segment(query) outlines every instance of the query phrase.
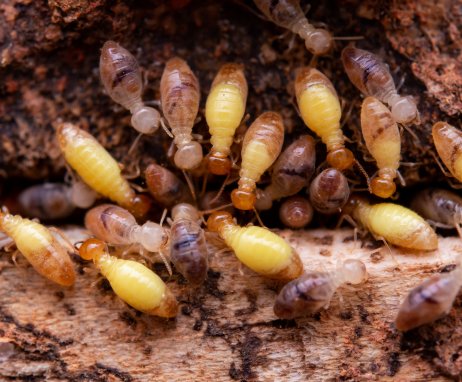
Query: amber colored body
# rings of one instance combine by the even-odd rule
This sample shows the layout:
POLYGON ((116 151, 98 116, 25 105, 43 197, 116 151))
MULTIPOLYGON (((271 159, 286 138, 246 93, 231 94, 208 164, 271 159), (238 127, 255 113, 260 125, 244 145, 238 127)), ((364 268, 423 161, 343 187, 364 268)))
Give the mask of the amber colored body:
POLYGON ((231 198, 234 206, 239 209, 244 210, 250 210, 254 208, 256 182, 260 180, 261 175, 274 163, 281 151, 284 138, 284 127, 282 118, 280 114, 273 112, 265 112, 258 117, 249 128, 245 136, 242 147, 242 159, 238 189, 232 191, 231 198))
POLYGON ((310 186, 309 193, 311 203, 314 209, 324 214, 331 214, 338 213, 348 200, 350 193, 348 182, 345 176, 339 171, 333 168, 327 168, 314 178, 310 186))
POLYGON ((462 131, 447 123, 441 121, 434 124, 432 130, 432 135, 435 146, 439 156, 452 175, 460 182, 462 182, 462 131))
POLYGON ((288 198, 281 204, 279 211, 279 216, 282 223, 287 227, 293 229, 299 229, 304 227, 310 223, 312 219, 313 215, 313 209, 308 199, 301 196, 296 195, 288 198))

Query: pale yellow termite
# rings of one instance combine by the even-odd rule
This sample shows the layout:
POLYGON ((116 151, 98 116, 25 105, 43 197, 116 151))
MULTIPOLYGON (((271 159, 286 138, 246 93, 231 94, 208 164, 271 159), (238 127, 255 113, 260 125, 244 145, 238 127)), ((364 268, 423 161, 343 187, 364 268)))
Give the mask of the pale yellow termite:
POLYGON ((462 182, 462 131, 445 122, 439 121, 433 125, 432 131, 432 135, 435 146, 439 156, 450 172, 458 181, 462 182))

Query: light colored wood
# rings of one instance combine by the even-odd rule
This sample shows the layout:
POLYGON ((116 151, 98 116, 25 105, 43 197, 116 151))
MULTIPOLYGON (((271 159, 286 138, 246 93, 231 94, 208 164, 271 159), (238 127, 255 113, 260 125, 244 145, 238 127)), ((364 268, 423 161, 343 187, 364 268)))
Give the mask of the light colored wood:
MULTIPOLYGON (((200 291, 191 291, 187 285, 179 285, 175 274, 168 283, 181 301, 182 311, 174 321, 141 315, 119 301, 110 290, 91 284, 99 278, 94 271, 79 276, 74 289, 63 289, 43 279, 28 266, 13 266, 10 255, 4 254, 0 260, 0 378, 46 378, 51 381, 71 380, 148 381, 226 381, 233 380, 279 381, 374 380, 412 381, 445 380, 439 372, 445 367, 436 368, 437 360, 429 360, 416 351, 401 351, 401 335, 393 328, 393 320, 400 302, 411 287, 443 265, 451 263, 462 249, 461 240, 454 238, 440 239, 439 252, 423 254, 393 250, 394 260, 385 247, 374 252, 353 241, 353 232, 349 230, 333 231, 317 230, 305 232, 280 232, 299 251, 306 269, 332 269, 341 258, 354 257, 364 259, 371 277, 365 286, 345 287, 334 298, 330 307, 316 317, 293 321, 278 321, 271 310, 277 286, 240 267, 232 252, 212 255, 211 267, 215 274, 200 291)), ((67 231, 74 241, 80 239, 82 232, 67 231)), ((461 315, 460 305, 452 311, 450 316, 461 315)), ((169 276, 163 269, 162 276, 169 276)))

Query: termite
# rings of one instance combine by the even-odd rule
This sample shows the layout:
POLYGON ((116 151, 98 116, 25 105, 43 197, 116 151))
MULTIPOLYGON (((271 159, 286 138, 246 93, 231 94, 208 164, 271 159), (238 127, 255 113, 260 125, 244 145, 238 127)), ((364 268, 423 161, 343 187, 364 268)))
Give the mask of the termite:
POLYGON ((433 275, 411 290, 401 305, 395 320, 395 325, 398 330, 403 331, 407 331, 423 325, 431 323, 443 317, 448 314, 452 307, 455 299, 462 285, 462 268, 459 263, 456 268, 452 271, 448 273, 442 273, 433 275))
POLYGON ((273 309, 276 316, 283 319, 293 319, 314 314, 328 306, 336 290, 341 286, 346 283, 357 285, 363 283, 367 280, 367 271, 363 262, 356 259, 349 259, 344 261, 342 265, 333 272, 309 272, 290 282, 283 287, 276 299, 273 309))
POLYGON ((122 177, 120 168, 118 164, 115 160, 97 140, 90 134, 70 123, 62 123, 58 125, 57 134, 59 145, 66 161, 79 175, 83 181, 95 191, 115 202, 123 207, 128 209, 137 216, 142 216, 146 214, 149 209, 151 204, 148 198, 142 195, 136 195, 126 179, 122 177))
POLYGON ((53 236, 49 229, 38 223, 22 217, 18 215, 14 215, 4 212, 0 212, 0 230, 13 240, 17 248, 39 274, 56 283, 63 286, 70 286, 74 284, 75 280, 75 274, 73 264, 66 250, 53 236))
POLYGON ((402 124, 408 124, 418 122, 419 118, 419 114, 415 102, 409 97, 404 97, 399 95, 389 69, 387 65, 376 55, 370 52, 356 48, 350 45, 343 49, 342 54, 342 59, 345 70, 350 80, 364 95, 375 97, 390 106, 392 115, 395 121, 402 124))
POLYGON ((211 137, 210 139, 212 146, 208 159, 208 168, 211 173, 217 175, 227 175, 231 169, 231 162, 229 158, 230 150, 235 132, 241 123, 245 112, 248 89, 247 82, 243 70, 243 66, 235 63, 227 63, 221 67, 212 84, 206 103, 205 115, 211 137))
POLYGON ((345 205, 348 200, 350 193, 350 189, 346 177, 338 170, 334 168, 329 168, 324 170, 313 179, 309 189, 309 198, 314 209, 324 214, 334 214, 340 212, 342 207, 345 205))
POLYGON ((397 176, 397 171, 399 166, 401 151, 401 139, 398 127, 391 113, 387 107, 375 97, 368 97, 363 100, 361 111, 361 127, 363 136, 368 150, 377 163, 379 169, 377 176, 371 180, 370 187, 373 194, 382 198, 389 198, 396 192, 396 186, 394 180, 397 176))
POLYGON ((176 268, 192 286, 197 286, 203 283, 207 275, 208 267, 208 253, 206 244, 204 231, 200 226, 201 217, 198 210, 190 204, 185 203, 181 203, 172 208, 172 220, 170 232, 170 259, 176 268))
POLYGON ((342 212, 350 216, 357 222, 364 227, 375 237, 386 241, 397 246, 416 250, 429 251, 437 249, 438 245, 438 238, 435 232, 427 222, 417 214, 409 209, 402 206, 391 203, 382 203, 371 205, 368 200, 363 197, 354 195, 350 199, 347 205, 344 207, 342 212))
POLYGON ((263 190, 258 190, 257 195, 256 208, 259 210, 266 210, 271 208, 274 200, 289 196, 294 195, 307 186, 314 172, 315 166, 315 143, 313 138, 307 135, 302 135, 285 149, 274 164, 271 179, 271 184, 263 190))
POLYGON ((192 140, 192 130, 199 108, 200 94, 199 83, 196 77, 186 62, 180 58, 174 57, 167 62, 161 78, 160 86, 162 110, 163 114, 171 129, 177 149, 174 158, 175 165, 182 170, 188 170, 193 169, 199 166, 203 157, 201 145, 197 142, 192 140))
POLYGON ((135 57, 127 50, 114 41, 106 41, 103 46, 101 52, 99 66, 101 80, 109 96, 117 103, 121 105, 132 113, 131 122, 132 126, 139 132, 143 134, 152 134, 159 128, 160 118, 159 112, 155 109, 144 105, 141 97, 143 88, 141 73, 138 63, 135 57))
POLYGON ((439 156, 452 175, 460 182, 462 182, 462 131, 451 125, 443 121, 439 121, 432 126, 432 135, 435 146, 439 156))
POLYGON ((308 50, 315 55, 322 55, 328 53, 332 46, 332 36, 327 30, 314 27, 307 19, 301 7, 299 0, 254 0, 255 4, 268 19, 281 27, 289 30, 298 35, 305 41, 305 45, 308 50))
POLYGON ((299 229, 304 227, 310 223, 312 219, 313 215, 313 209, 308 199, 304 197, 296 195, 288 198, 281 204, 279 211, 279 217, 282 223, 287 227, 293 229, 299 229))
POLYGON ((316 69, 308 67, 303 67, 298 70, 295 81, 295 92, 298 105, 302 118, 307 127, 319 136, 323 142, 327 147, 327 161, 329 165, 339 170, 343 170, 351 167, 354 162, 354 157, 351 151, 344 146, 344 138, 340 123, 341 117, 341 108, 337 93, 331 82, 326 76, 316 69))
POLYGON ((303 266, 299 256, 291 247, 287 242, 276 234, 265 228, 254 226, 240 227, 234 222, 231 214, 225 211, 211 213, 207 221, 207 226, 209 231, 217 233, 234 252, 237 257, 242 263, 255 272, 268 278, 282 280, 291 280, 297 278, 303 271, 303 266))
POLYGON ((241 210, 250 210, 254 208, 256 199, 255 192, 256 184, 260 179, 261 175, 272 165, 280 153, 282 148, 284 137, 284 127, 282 118, 279 113, 271 112, 263 112, 252 124, 247 131, 244 138, 241 154, 242 160, 239 175, 238 188, 232 191, 231 196, 232 202, 235 207, 241 210))
POLYGON ((96 239, 88 239, 83 243, 79 249, 79 255, 86 260, 92 260, 100 272, 109 282, 116 295, 118 296, 129 305, 138 310, 147 314, 168 318, 175 317, 178 311, 178 304, 175 297, 159 276, 145 266, 135 261, 119 259, 109 254, 106 245, 103 241, 96 239))

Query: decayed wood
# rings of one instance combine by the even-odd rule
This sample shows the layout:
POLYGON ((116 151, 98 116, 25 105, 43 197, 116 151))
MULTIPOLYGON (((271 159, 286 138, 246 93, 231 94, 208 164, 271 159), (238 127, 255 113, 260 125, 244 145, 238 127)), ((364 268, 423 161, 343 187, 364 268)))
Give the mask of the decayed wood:
MULTIPOLYGON (((462 309, 460 298, 447 318, 403 336, 393 327, 393 320, 400 302, 410 288, 433 272, 441 271, 445 265, 451 264, 462 249, 462 243, 456 238, 441 238, 438 252, 423 254, 393 250, 394 258, 384 249, 371 250, 373 243, 355 244, 351 230, 336 231, 315 230, 307 232, 281 232, 299 252, 307 269, 332 269, 341 258, 354 257, 363 258, 371 275, 365 286, 341 288, 341 299, 337 293, 328 309, 314 317, 295 321, 278 320, 271 310, 278 286, 240 267, 231 252, 213 255, 208 280, 203 288, 194 293, 175 273, 168 283, 181 301, 181 311, 177 319, 169 321, 140 314, 119 301, 105 282, 97 282, 98 276, 93 272, 83 274, 85 265, 76 259, 79 276, 76 286, 71 289, 60 288, 43 279, 29 267, 14 266, 8 254, 2 255, 0 285, 0 375, 2 379, 36 380, 141 381, 168 381, 289 380, 293 381, 364 380, 425 381, 460 377, 462 368, 460 354, 462 309)), ((168 275, 163 266, 155 267, 166 280, 168 275)), ((71 235, 76 241, 81 233, 71 235)))

